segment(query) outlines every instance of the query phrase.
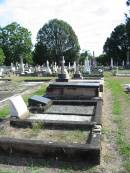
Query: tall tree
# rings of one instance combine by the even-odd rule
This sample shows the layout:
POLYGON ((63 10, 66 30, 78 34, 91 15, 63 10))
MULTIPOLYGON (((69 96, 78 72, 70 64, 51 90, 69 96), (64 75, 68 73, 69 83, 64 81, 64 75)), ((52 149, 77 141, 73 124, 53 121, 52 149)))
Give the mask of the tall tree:
POLYGON ((31 50, 32 46, 31 37, 31 33, 25 28, 21 26, 15 22, 8 25, 3 28, 0 28, 0 46, 3 50, 5 55, 5 63, 6 65, 10 65, 11 62, 16 63, 14 62, 20 61, 20 57, 22 56, 24 60, 25 61, 30 63, 31 61, 31 50))
POLYGON ((5 56, 3 51, 1 47, 0 50, 0 64, 2 64, 4 62, 5 56))
POLYGON ((46 45, 44 45, 40 42, 38 42, 35 46, 35 48, 33 52, 33 63, 36 64, 42 65, 45 64, 48 59, 49 53, 47 50, 47 49, 46 45))
POLYGON ((109 57, 105 54, 102 54, 97 57, 96 58, 97 64, 100 65, 109 66, 110 65, 110 61, 109 57))
POLYGON ((126 53, 127 55, 128 45, 128 37, 126 31, 126 26, 125 24, 121 24, 117 26, 111 34, 109 38, 108 37, 105 43, 103 48, 105 53, 106 53, 107 57, 108 57, 110 58, 106 60, 109 61, 110 64, 110 59, 113 58, 114 62, 120 64, 120 66, 123 60, 126 62, 127 57, 126 53))
MULTIPOLYGON (((80 48, 77 37, 71 26, 67 23, 61 20, 56 19, 52 19, 54 20, 51 20, 40 29, 37 35, 37 45, 36 43, 35 49, 41 44, 45 46, 46 46, 47 58, 47 59, 51 61, 55 61, 59 63, 61 60, 61 56, 65 56, 65 60, 69 61, 73 61, 76 57, 78 52, 79 52, 80 48)), ((37 56, 38 59, 44 58, 43 57, 43 56, 37 56)), ((40 60, 37 60, 38 63, 40 60)), ((36 56, 36 54, 34 55, 36 56)))

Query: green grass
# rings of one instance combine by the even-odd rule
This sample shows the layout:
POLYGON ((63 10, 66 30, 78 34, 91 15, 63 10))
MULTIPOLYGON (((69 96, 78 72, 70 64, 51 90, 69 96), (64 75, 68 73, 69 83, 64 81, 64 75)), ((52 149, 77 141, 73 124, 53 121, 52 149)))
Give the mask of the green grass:
POLYGON ((46 84, 42 84, 38 90, 30 94, 26 95, 23 96, 23 98, 26 104, 28 103, 28 98, 32 96, 33 95, 41 95, 41 96, 45 94, 47 86, 46 84))
POLYGON ((106 80, 108 88, 110 88, 112 93, 113 100, 113 104, 112 113, 114 122, 117 124, 116 139, 119 151, 119 153, 123 156, 124 160, 124 165, 126 169, 126 170, 130 172, 130 143, 129 145, 126 141, 124 129, 125 129, 125 125, 123 119, 122 101, 122 97, 124 99, 123 101, 125 102, 127 106, 130 104, 130 102, 127 95, 124 93, 122 85, 123 84, 126 82, 128 82, 128 79, 123 78, 119 80, 119 79, 115 77, 111 77, 111 76, 107 74, 106 76, 106 80))
POLYGON ((6 118, 9 114, 9 109, 7 105, 5 107, 4 105, 1 109, 0 107, 0 118, 6 118))
POLYGON ((18 173, 20 172, 12 171, 1 171, 0 169, 0 173, 18 173))

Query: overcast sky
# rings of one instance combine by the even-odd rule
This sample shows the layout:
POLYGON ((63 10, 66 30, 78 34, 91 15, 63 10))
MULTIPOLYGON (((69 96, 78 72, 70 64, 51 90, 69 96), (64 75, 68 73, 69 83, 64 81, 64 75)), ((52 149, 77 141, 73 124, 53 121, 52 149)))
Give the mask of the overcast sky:
POLYGON ((103 46, 106 39, 110 34, 115 27, 121 23, 124 23, 125 21, 124 13, 127 12, 127 8, 125 4, 126 0, 0 0, 0 24, 2 27, 15 21, 22 26, 27 28, 32 34, 32 39, 34 44, 36 41, 36 36, 39 29, 46 23, 51 19, 56 18, 61 19, 65 21, 71 25, 75 32, 79 40, 81 50, 87 49, 92 53, 94 50, 96 56, 102 53, 103 46))

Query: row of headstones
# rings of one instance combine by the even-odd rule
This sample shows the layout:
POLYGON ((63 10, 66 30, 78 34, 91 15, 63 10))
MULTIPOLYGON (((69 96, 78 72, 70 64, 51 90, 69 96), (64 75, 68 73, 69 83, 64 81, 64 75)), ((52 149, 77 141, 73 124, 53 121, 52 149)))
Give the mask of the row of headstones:
MULTIPOLYGON (((6 67, 3 68, 2 66, 0 69, 0 76, 3 76, 1 75, 5 73, 3 72, 9 71, 15 74, 16 73, 19 71, 20 74, 29 74, 39 72, 45 72, 46 74, 50 74, 54 73, 57 74, 61 73, 61 68, 58 66, 57 65, 55 61, 54 65, 49 66, 49 61, 46 62, 46 66, 42 65, 43 66, 37 66, 33 67, 27 64, 24 64, 22 59, 20 64, 16 63, 16 65, 15 65, 12 63, 11 62, 11 66, 6 68, 6 67)), ((77 67, 79 72, 79 65, 75 60, 73 64, 71 67, 70 62, 68 66, 69 67, 63 67, 70 72, 71 70, 74 73, 78 72, 77 71, 77 67)), ((85 59, 85 64, 82 69, 81 67, 80 69, 81 71, 85 73, 85 72, 90 73, 91 71, 91 67, 90 62, 87 57, 86 61, 85 59)), ((64 63, 65 65, 65 61, 64 59, 64 63)))
MULTIPOLYGON (((116 63, 114 63, 113 58, 111 58, 110 65, 111 69, 113 69, 115 65, 117 67, 118 66, 118 62, 116 63)), ((125 61, 123 59, 122 63, 122 67, 125 67, 125 61)), ((130 63, 127 59, 126 64, 128 66, 130 66, 130 63)))

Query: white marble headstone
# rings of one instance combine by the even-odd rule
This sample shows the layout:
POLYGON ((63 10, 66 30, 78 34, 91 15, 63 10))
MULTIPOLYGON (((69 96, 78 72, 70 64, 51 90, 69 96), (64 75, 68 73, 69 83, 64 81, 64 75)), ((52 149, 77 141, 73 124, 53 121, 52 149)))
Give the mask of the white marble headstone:
POLYGON ((14 117, 22 119, 28 116, 29 114, 29 112, 25 103, 22 97, 20 96, 22 95, 18 95, 18 96, 11 97, 9 100, 10 115, 12 117, 14 117))

